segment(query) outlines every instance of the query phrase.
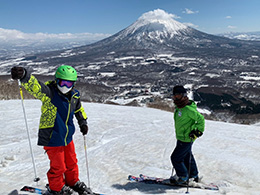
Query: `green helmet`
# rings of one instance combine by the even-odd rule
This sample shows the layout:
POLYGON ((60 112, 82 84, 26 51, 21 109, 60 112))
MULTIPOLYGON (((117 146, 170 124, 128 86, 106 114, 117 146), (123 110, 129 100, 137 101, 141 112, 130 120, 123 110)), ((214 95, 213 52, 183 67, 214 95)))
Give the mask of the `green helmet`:
POLYGON ((56 80, 57 78, 59 79, 72 81, 76 81, 77 79, 77 74, 76 70, 72 67, 68 65, 61 65, 61 66, 57 68, 55 75, 56 80))

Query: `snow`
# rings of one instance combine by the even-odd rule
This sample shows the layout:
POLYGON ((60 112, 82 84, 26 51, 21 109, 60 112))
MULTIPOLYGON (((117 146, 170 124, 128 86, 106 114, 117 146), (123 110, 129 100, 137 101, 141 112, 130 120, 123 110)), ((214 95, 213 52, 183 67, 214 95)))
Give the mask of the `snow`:
POLYGON ((116 75, 116 73, 114 72, 104 72, 100 73, 101 76, 108 77, 112 77, 116 75))
MULTIPOLYGON (((118 195, 131 194, 135 195, 144 194, 184 194, 186 189, 175 189, 165 186, 132 183, 127 180, 128 174, 137 175, 141 173, 148 175, 168 178, 171 174, 172 168, 170 160, 171 153, 175 146, 175 137, 172 113, 144 107, 130 107, 91 103, 82 103, 88 116, 89 130, 87 137, 88 162, 90 175, 90 186, 93 191, 109 194, 118 195)), ((205 134, 196 141, 193 147, 193 152, 197 162, 200 174, 205 182, 214 182, 221 186, 219 192, 199 189, 190 189, 190 194, 200 195, 209 194, 226 194, 231 195, 248 194, 259 195, 260 185, 260 125, 243 125, 211 121, 207 120, 205 134)), ((0 144, 0 195, 6 195, 14 189, 19 189, 25 185, 37 185, 33 181, 34 175, 21 104, 20 100, 1 100, 0 105, 0 127, 1 131, 0 144)), ((49 167, 49 160, 42 147, 36 145, 41 103, 39 100, 25 100, 25 106, 37 170, 37 174, 41 179, 37 186, 43 188, 47 182, 46 173, 49 167)), ((83 138, 77 126, 74 137, 80 172, 80 178, 88 184, 83 138)))
POLYGON ((260 77, 256 77, 250 76, 252 77, 248 76, 240 76, 240 78, 243 78, 245 80, 256 80, 256 81, 260 80, 260 77))
POLYGON ((212 78, 216 78, 221 76, 219 74, 207 73, 205 76, 212 78))

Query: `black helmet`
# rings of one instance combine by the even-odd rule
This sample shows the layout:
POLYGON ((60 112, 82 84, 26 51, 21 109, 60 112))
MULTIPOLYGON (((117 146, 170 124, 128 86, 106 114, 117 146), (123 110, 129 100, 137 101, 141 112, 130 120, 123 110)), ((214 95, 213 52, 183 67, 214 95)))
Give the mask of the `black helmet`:
POLYGON ((183 96, 186 96, 187 95, 187 91, 182 85, 178 85, 174 87, 173 90, 173 95, 179 94, 183 94, 183 96))

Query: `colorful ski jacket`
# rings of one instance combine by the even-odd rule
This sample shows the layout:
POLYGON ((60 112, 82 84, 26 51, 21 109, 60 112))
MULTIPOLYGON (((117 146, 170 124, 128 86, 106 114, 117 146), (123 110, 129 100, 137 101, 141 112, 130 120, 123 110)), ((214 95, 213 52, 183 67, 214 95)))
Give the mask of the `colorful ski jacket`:
POLYGON ((72 141, 72 137, 75 131, 75 127, 73 121, 74 113, 78 121, 79 126, 87 124, 87 117, 83 107, 82 107, 80 99, 80 94, 77 90, 73 89, 71 92, 70 97, 67 97, 59 92, 56 86, 56 81, 50 81, 43 83, 39 81, 32 75, 26 71, 27 72, 25 76, 21 81, 22 85, 29 93, 42 102, 40 123, 39 126, 38 141, 38 145, 47 146, 66 146, 72 141))
POLYGON ((190 132, 193 130, 197 129, 202 132, 204 132, 205 124, 205 120, 203 116, 197 111, 197 107, 194 101, 190 100, 190 104, 185 106, 184 108, 180 108, 176 107, 174 114, 175 130, 177 140, 179 140, 183 142, 190 142, 194 141, 189 136, 190 132))

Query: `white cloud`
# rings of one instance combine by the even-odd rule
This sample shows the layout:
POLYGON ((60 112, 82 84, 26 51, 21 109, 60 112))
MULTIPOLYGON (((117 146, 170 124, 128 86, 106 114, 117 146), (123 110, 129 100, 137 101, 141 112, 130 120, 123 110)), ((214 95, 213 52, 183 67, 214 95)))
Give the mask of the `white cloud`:
POLYGON ((224 17, 227 19, 231 19, 233 17, 229 16, 224 17))
POLYGON ((230 29, 236 29, 238 27, 230 25, 227 27, 230 29))
POLYGON ((141 20, 154 19, 158 20, 157 19, 161 20, 159 19, 165 20, 172 19, 176 19, 180 18, 180 17, 174 14, 167 13, 163 10, 159 9, 155 9, 157 10, 146 12, 148 13, 144 13, 139 19, 141 20))
POLYGON ((5 41, 25 40, 49 40, 53 39, 59 40, 72 39, 83 39, 91 41, 96 40, 100 40, 109 36, 111 36, 109 34, 95 33, 74 33, 76 34, 68 33, 53 34, 43 33, 26 33, 16 30, 10 29, 6 29, 0 28, 0 40, 5 41))
POLYGON ((194 11, 190 9, 186 8, 185 7, 185 11, 183 11, 183 13, 188 14, 195 14, 200 12, 198 11, 194 11))
POLYGON ((183 23, 187 26, 189 26, 193 28, 198 28, 199 26, 192 23, 183 23))

